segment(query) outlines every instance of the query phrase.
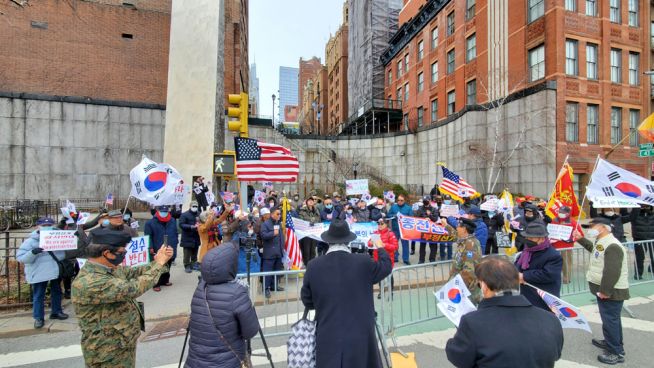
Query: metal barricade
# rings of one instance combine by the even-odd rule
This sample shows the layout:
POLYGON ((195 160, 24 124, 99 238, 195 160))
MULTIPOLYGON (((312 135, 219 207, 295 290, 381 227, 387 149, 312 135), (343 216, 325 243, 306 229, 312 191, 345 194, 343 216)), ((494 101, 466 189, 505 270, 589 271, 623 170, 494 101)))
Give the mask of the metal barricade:
POLYGON ((2 259, 0 266, 0 309, 31 306, 31 289, 24 276, 24 265, 17 261, 16 256, 18 248, 29 235, 29 233, 21 232, 3 232, 0 245, 0 252, 2 259))

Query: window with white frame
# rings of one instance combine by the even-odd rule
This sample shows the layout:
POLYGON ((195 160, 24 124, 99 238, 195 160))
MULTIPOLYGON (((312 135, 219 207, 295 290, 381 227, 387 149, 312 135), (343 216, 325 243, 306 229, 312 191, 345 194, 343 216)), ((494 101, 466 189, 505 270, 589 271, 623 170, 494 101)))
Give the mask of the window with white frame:
POLYGON ((423 59, 424 53, 424 45, 422 40, 418 42, 418 46, 417 59, 419 61, 423 59))
POLYGON ((622 51, 618 49, 610 49, 610 76, 611 82, 616 83, 621 83, 621 77, 622 55, 622 51))
POLYGON ((595 104, 587 104, 587 144, 599 144, 599 105, 595 104))
POLYGON ((629 52, 629 85, 639 85, 640 72, 639 71, 639 66, 640 54, 633 52, 629 52))
POLYGON ((447 98, 447 103, 448 101, 447 108, 447 112, 448 116, 455 113, 455 105, 456 95, 454 90, 453 90, 448 93, 447 98))
POLYGON ((422 106, 417 108, 417 123, 418 127, 422 127, 423 126, 424 114, 424 110, 422 106))
POLYGON ((467 95, 466 104, 469 105, 474 105, 478 104, 476 99, 477 95, 476 80, 473 79, 466 84, 466 89, 467 95))
POLYGON ((576 76, 578 75, 578 40, 566 39, 566 74, 576 76))
POLYGON ((579 105, 575 102, 567 102, 566 105, 566 141, 571 142, 578 142, 578 133, 579 129, 578 118, 578 109, 579 105))
POLYGON ((438 119, 438 101, 439 100, 435 99, 431 101, 431 122, 436 122, 438 119))
POLYGON ((397 74, 398 80, 402 73, 402 61, 401 59, 397 61, 397 74))
POLYGON ((438 27, 437 27, 431 30, 431 48, 432 50, 436 49, 436 48, 438 44, 438 27))
POLYGON ((405 54, 404 63, 404 72, 407 73, 409 69, 409 53, 405 54))
POLYGON ((455 26, 455 12, 453 11, 447 15, 447 36, 454 34, 455 26))
POLYGON ((640 124, 640 110, 636 109, 629 109, 629 146, 638 146, 638 133, 637 129, 640 124))
POLYGON ((611 145, 615 145, 622 141, 622 108, 618 107, 612 107, 610 116, 611 120, 611 145))
POLYGON ((454 72, 455 68, 455 49, 451 49, 447 54, 447 73, 450 74, 454 72))
POLYGON ((432 84, 437 82, 438 80, 438 62, 435 62, 431 64, 431 82, 432 84))
POLYGON ((467 0, 466 13, 466 19, 468 20, 472 19, 475 15, 476 0, 467 0))
POLYGON ((466 62, 468 62, 476 58, 476 34, 472 34, 471 36, 466 39, 466 62))
POLYGON ((587 78, 589 79, 598 80, 598 47, 596 44, 586 43, 586 66, 587 78))
POLYGON ((621 23, 621 3, 620 5, 621 0, 609 0, 609 18, 611 22, 616 23, 621 23))
POLYGON ((528 55, 530 81, 535 81, 544 78, 545 74, 545 62, 544 45, 541 45, 529 50, 528 55))
POLYGON ((422 72, 418 74, 417 79, 417 92, 419 93, 423 91, 424 87, 424 75, 422 72))
POLYGON ((528 21, 531 22, 543 16, 544 14, 544 0, 529 0, 527 1, 528 7, 528 21))
POLYGON ((639 4, 638 0, 628 0, 628 25, 634 27, 638 27, 639 25, 639 4))
POLYGON ((588 16, 596 17, 598 15, 597 8, 597 0, 586 0, 586 7, 585 14, 588 16))
POLYGON ((575 12, 577 9, 577 0, 565 0, 565 10, 575 12))
POLYGON ((404 90, 405 88, 404 95, 404 101, 408 101, 409 97, 409 83, 407 83, 406 85, 405 83, 404 90))

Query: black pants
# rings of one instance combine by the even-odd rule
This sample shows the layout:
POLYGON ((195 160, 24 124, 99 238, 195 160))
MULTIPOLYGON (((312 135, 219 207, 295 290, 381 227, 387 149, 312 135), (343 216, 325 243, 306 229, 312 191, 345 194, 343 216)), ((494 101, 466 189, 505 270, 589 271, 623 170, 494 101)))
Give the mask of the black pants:
POLYGON ((316 246, 317 241, 313 239, 308 238, 304 238, 300 240, 300 246, 304 265, 306 266, 316 255, 316 250, 317 244, 316 246))
POLYGON ((494 254, 498 254, 498 247, 497 245, 496 238, 492 237, 488 237, 484 253, 485 255, 494 254))
POLYGON ((183 250, 183 263, 184 267, 189 267, 196 263, 197 261, 198 248, 188 248, 184 247, 183 250))
MULTIPOLYGON (((164 272, 160 277, 155 287, 159 287, 169 283, 170 279, 170 272, 164 272)), ((168 261, 166 265, 169 267, 172 265, 172 259, 168 261)))
POLYGON ((76 260, 72 259, 73 260, 64 260, 64 262, 73 262, 74 264, 74 269, 75 271, 72 277, 63 278, 61 279, 63 283, 64 288, 64 292, 70 293, 71 290, 72 282, 79 272, 79 266, 76 260))
MULTIPOLYGON (((436 260, 437 251, 438 245, 435 243, 429 243, 429 262, 435 262, 436 260)), ((423 242, 421 242, 419 246, 419 263, 423 263, 425 262, 426 250, 427 243, 423 242)))
POLYGON ((621 319, 621 313, 623 305, 623 301, 605 300, 597 298, 599 312, 602 322, 602 329, 604 338, 608 346, 609 353, 624 355, 625 353, 623 345, 623 337, 621 319))
MULTIPOLYGON (((283 269, 283 265, 282 261, 280 257, 269 259, 262 259, 262 271, 265 272, 279 271, 283 269)), ((277 290, 277 285, 279 284, 279 280, 276 279, 284 276, 265 276, 265 289, 268 290, 273 290, 273 291, 277 290)))
POLYGON ((644 269, 645 251, 649 252, 650 264, 654 266, 654 243, 649 242, 645 244, 634 244, 634 250, 636 258, 636 274, 634 275, 636 279, 640 279, 645 271, 644 269))

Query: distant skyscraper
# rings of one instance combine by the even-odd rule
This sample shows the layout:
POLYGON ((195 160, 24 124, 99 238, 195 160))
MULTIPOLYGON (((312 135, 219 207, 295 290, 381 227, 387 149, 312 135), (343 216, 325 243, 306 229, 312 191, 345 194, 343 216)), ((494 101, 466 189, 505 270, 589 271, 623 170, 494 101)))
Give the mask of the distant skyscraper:
POLYGON ((279 70, 279 121, 284 122, 284 113, 286 105, 298 105, 298 79, 299 69, 297 68, 281 66, 279 70))
POLYGON ((255 111, 255 114, 260 114, 259 103, 260 99, 259 98, 259 79, 256 72, 256 63, 250 64, 250 78, 249 95, 250 103, 254 105, 251 111, 255 111))

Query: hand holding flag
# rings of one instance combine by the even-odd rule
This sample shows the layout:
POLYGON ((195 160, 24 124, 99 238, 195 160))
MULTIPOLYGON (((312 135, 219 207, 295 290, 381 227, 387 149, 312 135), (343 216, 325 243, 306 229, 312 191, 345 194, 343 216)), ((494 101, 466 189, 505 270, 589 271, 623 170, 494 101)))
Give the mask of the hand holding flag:
POLYGON ((439 309, 448 319, 458 327, 462 316, 476 310, 476 308, 469 298, 471 294, 462 278, 460 274, 458 274, 444 285, 441 289, 434 293, 437 301, 437 305, 439 309))

